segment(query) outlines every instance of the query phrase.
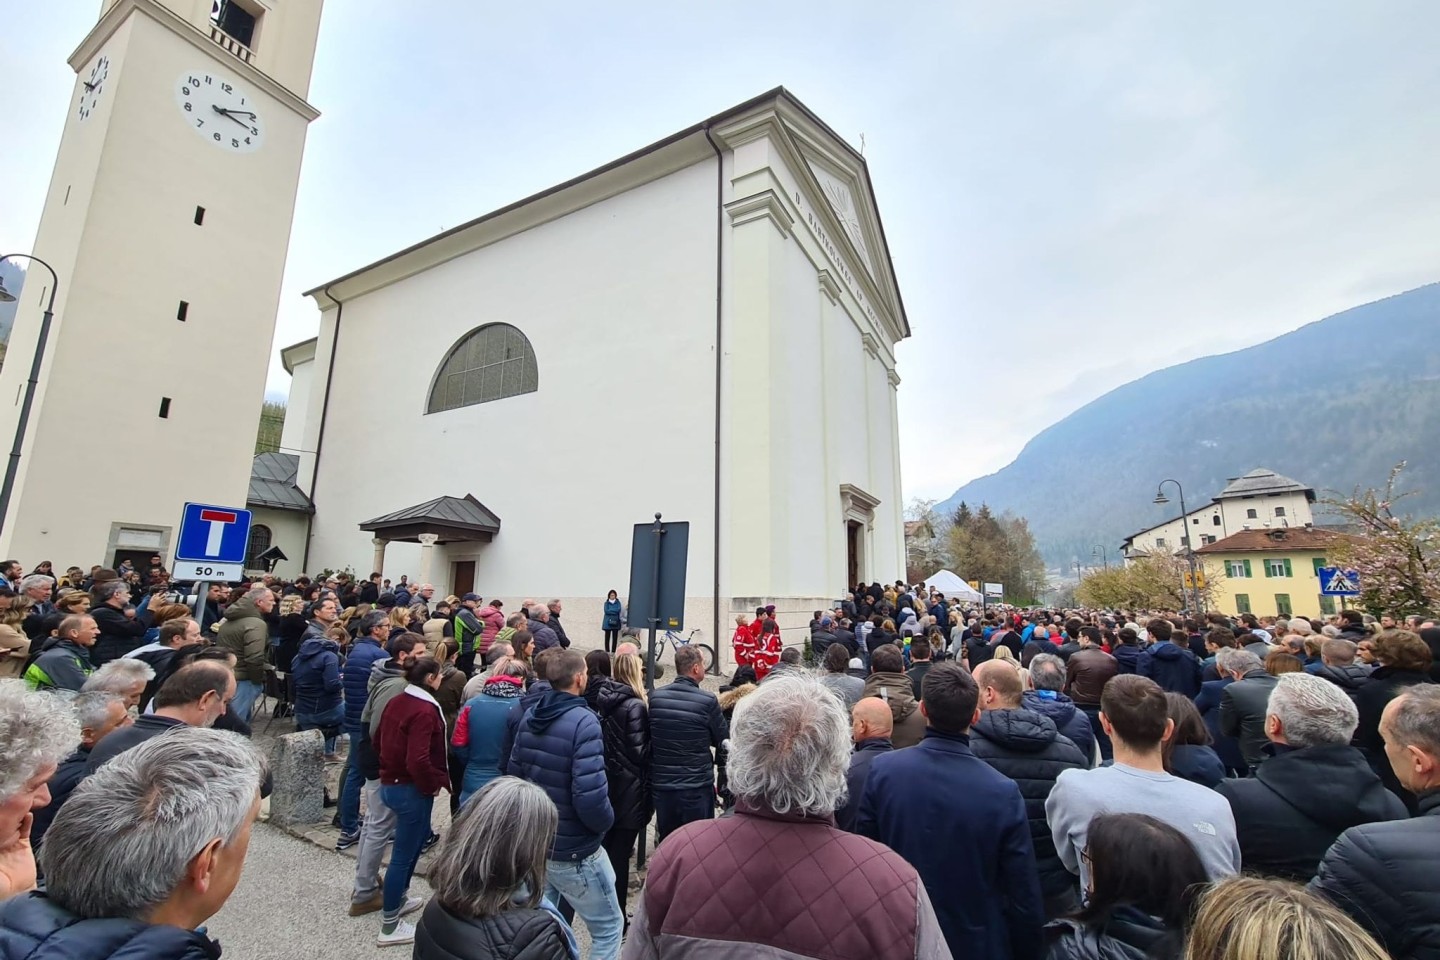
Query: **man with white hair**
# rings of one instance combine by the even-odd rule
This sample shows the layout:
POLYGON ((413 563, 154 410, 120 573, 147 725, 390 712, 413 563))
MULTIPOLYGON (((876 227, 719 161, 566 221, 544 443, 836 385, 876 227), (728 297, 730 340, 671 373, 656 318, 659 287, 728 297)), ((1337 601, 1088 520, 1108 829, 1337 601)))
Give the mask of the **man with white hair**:
POLYGON ((1406 806, 1384 786, 1362 753, 1350 744, 1359 717, 1353 701, 1337 685, 1304 672, 1282 674, 1269 697, 1265 721, 1268 760, 1258 768, 1253 778, 1223 780, 1216 790, 1231 803, 1245 869, 1301 882, 1311 878, 1325 853, 1345 829, 1362 824, 1407 818, 1406 806))
POLYGON ((49 618, 55 614, 57 609, 51 599, 55 583, 53 578, 44 574, 32 574, 25 577, 19 582, 17 592, 29 598, 32 605, 25 618, 22 625, 23 632, 33 641, 42 639, 48 636, 50 628, 49 618))
POLYGON ((730 744, 729 787, 737 801, 733 816, 693 822, 678 828, 656 849, 622 956, 626 960, 659 960, 705 953, 796 958, 845 956, 893 960, 948 960, 950 955, 919 873, 899 855, 876 842, 836 828, 832 813, 844 798, 851 750, 849 724, 842 705, 814 676, 794 670, 768 681, 737 704, 730 744))
POLYGON ((223 661, 207 660, 193 662, 182 667, 164 681, 154 699, 154 712, 143 715, 132 725, 109 736, 93 750, 87 764, 87 776, 92 774, 110 759, 148 740, 163 735, 180 726, 211 727, 235 697, 236 683, 233 674, 223 661))
MULTIPOLYGON (((31 843, 33 812, 50 803, 48 784, 79 737, 79 729, 68 703, 53 695, 29 691, 20 680, 4 680, 0 682, 0 900, 33 889, 38 878, 31 843)), ((0 931, 0 956, 10 957, 2 935, 0 931)))
POLYGON ((148 664, 138 659, 123 658, 108 662, 88 677, 80 692, 109 692, 121 697, 127 710, 137 706, 148 683, 155 678, 155 670, 148 664))
POLYGON ((232 893, 241 875, 251 832, 260 808, 260 788, 265 766, 260 752, 242 737, 221 731, 186 728, 148 742, 120 756, 80 785, 54 820, 41 856, 47 890, 0 903, 0 956, 90 958, 132 956, 156 960, 198 960, 220 956, 220 947, 201 930, 232 893))
POLYGON ((59 764, 54 777, 49 781, 50 803, 35 811, 31 839, 32 846, 39 850, 44 835, 55 816, 83 777, 92 749, 111 732, 130 725, 132 721, 123 696, 105 691, 89 691, 78 694, 70 704, 80 725, 79 746, 59 764))

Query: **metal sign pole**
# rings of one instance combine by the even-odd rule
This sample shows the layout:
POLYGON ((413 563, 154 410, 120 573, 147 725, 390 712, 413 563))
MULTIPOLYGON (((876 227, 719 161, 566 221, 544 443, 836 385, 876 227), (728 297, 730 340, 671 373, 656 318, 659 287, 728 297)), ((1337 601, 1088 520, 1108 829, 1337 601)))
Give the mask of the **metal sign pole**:
POLYGON ((655 677, 657 634, 659 619, 661 561, 660 563, 661 542, 664 530, 661 520, 661 514, 657 511, 652 531, 654 542, 652 569, 652 599, 647 618, 649 624, 646 675, 646 684, 647 692, 653 692, 655 677))
POLYGON ((196 587, 195 612, 195 618, 197 623, 201 628, 203 638, 209 637, 205 631, 204 616, 205 603, 209 585, 208 581, 197 581, 196 587))

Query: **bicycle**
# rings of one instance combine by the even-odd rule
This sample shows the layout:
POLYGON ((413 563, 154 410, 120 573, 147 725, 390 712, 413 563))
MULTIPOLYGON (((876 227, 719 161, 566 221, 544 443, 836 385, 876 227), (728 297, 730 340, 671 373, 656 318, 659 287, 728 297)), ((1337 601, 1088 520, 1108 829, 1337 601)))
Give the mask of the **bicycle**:
MULTIPOLYGON (((677 651, 682 647, 693 646, 701 652, 703 665, 706 672, 710 672, 715 661, 715 652, 711 646, 695 639, 697 635, 703 636, 703 632, 699 627, 691 630, 687 636, 683 638, 672 630, 667 629, 656 640, 655 663, 660 663, 667 645, 677 651)), ((671 660, 675 659, 672 652, 671 660)))

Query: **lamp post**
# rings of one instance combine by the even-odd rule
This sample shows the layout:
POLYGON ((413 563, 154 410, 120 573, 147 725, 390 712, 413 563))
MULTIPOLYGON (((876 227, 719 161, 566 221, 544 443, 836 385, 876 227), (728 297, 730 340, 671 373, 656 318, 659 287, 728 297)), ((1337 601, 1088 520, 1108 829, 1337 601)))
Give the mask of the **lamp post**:
MULTIPOLYGON (((0 255, 0 262, 16 258, 23 258, 41 265, 50 273, 52 280, 47 303, 44 310, 29 375, 3 482, 0 486, 0 531, 3 531, 17 474, 21 452, 51 326, 58 279, 55 271, 48 263, 32 255, 20 254, 0 255)), ((16 296, 5 290, 0 280, 0 302, 15 302, 16 296)))
MULTIPOLYGON (((1188 517, 1184 502, 1182 485, 1176 480, 1168 478, 1157 484, 1157 494, 1152 502, 1162 505, 1169 502, 1163 491, 1164 484, 1172 483, 1176 486, 1180 503, 1182 532, 1181 545, 1185 550, 1190 573, 1190 582, 1193 593, 1193 605, 1190 610, 1197 615, 1200 611, 1198 580, 1189 530, 1188 517)), ((1182 597, 1185 592, 1182 588, 1182 597)))
POLYGON ((1103 559, 1104 569, 1108 570, 1108 552, 1105 546, 1097 544, 1092 551, 1092 560, 1094 557, 1097 550, 1103 559))

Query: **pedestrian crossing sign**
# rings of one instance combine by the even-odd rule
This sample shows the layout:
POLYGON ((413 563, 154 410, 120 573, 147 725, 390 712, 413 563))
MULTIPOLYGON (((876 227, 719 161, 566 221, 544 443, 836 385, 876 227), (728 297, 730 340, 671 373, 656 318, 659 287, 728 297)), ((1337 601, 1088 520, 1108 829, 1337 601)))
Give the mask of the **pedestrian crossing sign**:
POLYGON ((1360 595, 1359 577, 1357 572, 1352 569, 1343 569, 1336 567, 1321 567, 1317 572, 1320 582, 1322 595, 1333 596, 1351 597, 1360 595))

